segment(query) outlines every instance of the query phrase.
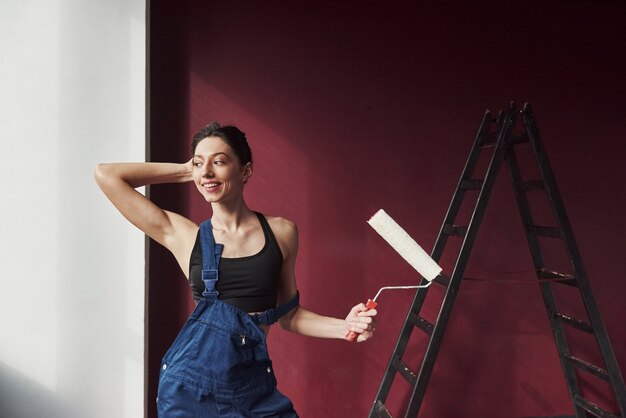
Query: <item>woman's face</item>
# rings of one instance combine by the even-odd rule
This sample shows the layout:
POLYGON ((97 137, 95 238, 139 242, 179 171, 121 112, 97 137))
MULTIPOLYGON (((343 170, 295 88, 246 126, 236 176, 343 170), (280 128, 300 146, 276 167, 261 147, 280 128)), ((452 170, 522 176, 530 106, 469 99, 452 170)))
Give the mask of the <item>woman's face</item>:
POLYGON ((193 158, 193 179, 199 191, 207 202, 226 202, 234 198, 239 199, 243 192, 243 186, 252 173, 251 163, 242 166, 233 150, 225 141, 218 137, 207 137, 198 143, 193 158))

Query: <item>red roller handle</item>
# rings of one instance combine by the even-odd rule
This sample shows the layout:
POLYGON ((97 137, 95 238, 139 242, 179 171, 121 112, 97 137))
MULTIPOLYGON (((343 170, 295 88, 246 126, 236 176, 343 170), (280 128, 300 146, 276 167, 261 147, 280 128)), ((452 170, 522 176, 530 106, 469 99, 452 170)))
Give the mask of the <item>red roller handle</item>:
MULTIPOLYGON (((356 342, 359 334, 353 331, 349 331, 346 337, 347 340, 351 342, 356 342)), ((377 307, 377 302, 374 301, 370 299, 369 298, 365 305, 368 310, 373 309, 377 307)))

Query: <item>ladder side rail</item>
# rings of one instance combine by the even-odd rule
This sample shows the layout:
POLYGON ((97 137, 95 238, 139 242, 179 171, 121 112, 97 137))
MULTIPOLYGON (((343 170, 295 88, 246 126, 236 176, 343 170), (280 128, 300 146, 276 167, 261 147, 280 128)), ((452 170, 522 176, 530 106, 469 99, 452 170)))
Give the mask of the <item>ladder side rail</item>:
MULTIPOLYGON (((429 288, 418 288, 414 300, 403 325, 400 334, 386 368, 374 401, 369 417, 374 418, 379 417, 379 409, 377 406, 378 402, 382 403, 386 402, 388 395, 397 372, 394 363, 394 358, 400 358, 403 356, 414 328, 410 320, 411 313, 420 311, 426 297, 429 288)), ((427 280, 423 279, 420 284, 425 284, 427 280)))
POLYGON ((550 165, 546 154, 529 104, 527 102, 522 112, 522 118, 528 134, 529 139, 543 179, 549 199, 569 255, 571 260, 575 275, 578 281, 581 295, 591 324, 595 331, 594 333, 600 351, 604 359, 621 415, 626 417, 626 387, 597 305, 593 296, 586 272, 582 263, 582 258, 575 241, 570 223, 550 165))
POLYGON ((449 224, 453 224, 460 209, 465 193, 462 187, 463 181, 471 179, 480 155, 481 150, 481 146, 485 139, 489 131, 489 127, 495 124, 492 116, 490 112, 486 110, 476 135, 467 160, 463 169, 455 190, 454 194, 443 221, 430 257, 439 262, 449 235, 444 232, 445 225, 449 224))
MULTIPOLYGON (((548 316, 549 321, 558 352, 559 359, 566 381, 571 399, 575 410, 576 418, 586 418, 587 414, 585 410, 575 404, 575 399, 580 396, 580 390, 576 374, 575 369, 564 360, 565 356, 569 356, 570 353, 563 326, 556 318, 557 308, 550 282, 540 282, 539 284, 542 295, 548 316)), ((529 232, 529 226, 534 225, 532 214, 526 193, 519 188, 522 183, 522 178, 514 146, 510 147, 507 159, 513 184, 514 192, 534 266, 536 272, 545 267, 543 256, 537 237, 529 232)))
MULTIPOLYGON (((446 243, 448 235, 443 232, 446 222, 452 223, 455 219, 459 210, 464 196, 464 192, 461 188, 461 184, 464 179, 469 179, 473 172, 479 157, 481 143, 483 142, 489 130, 490 125, 494 122, 490 112, 486 111, 480 124, 473 145, 459 180, 436 241, 431 256, 435 261, 439 261, 446 243)), ((412 313, 419 314, 428 292, 428 288, 418 289, 403 325, 401 333, 391 355, 373 404, 369 417, 374 418, 378 417, 379 408, 377 406, 379 402, 384 403, 389 393, 391 386, 396 375, 396 369, 393 364, 394 358, 400 358, 403 356, 414 327, 411 322, 410 319, 412 313)), ((422 280, 420 284, 425 284, 426 280, 422 280)))
POLYGON ((498 133, 496 148, 494 152, 470 221, 467 233, 465 237, 458 257, 441 307, 419 371, 417 381, 413 391, 405 417, 410 418, 417 417, 437 356, 460 284, 481 222, 500 167, 506 153, 513 125, 515 121, 516 112, 512 103, 503 121, 502 128, 498 133))

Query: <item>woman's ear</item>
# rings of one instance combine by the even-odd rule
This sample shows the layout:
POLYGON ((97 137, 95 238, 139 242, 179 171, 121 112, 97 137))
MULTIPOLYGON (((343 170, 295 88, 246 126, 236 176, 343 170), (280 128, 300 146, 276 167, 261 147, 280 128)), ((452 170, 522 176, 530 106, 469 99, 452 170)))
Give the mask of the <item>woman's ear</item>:
POLYGON ((243 173, 242 171, 244 185, 252 175, 253 173, 253 164, 252 162, 248 162, 243 168, 243 173))

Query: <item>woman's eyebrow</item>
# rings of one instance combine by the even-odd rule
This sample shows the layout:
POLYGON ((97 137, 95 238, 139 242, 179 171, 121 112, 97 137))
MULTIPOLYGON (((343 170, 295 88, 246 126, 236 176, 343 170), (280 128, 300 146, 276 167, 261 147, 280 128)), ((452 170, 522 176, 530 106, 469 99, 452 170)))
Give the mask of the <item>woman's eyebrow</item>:
MULTIPOLYGON (((216 153, 215 153, 208 155, 208 158, 212 158, 219 155, 223 155, 229 158, 231 157, 226 153, 224 152, 218 152, 216 153)), ((193 156, 195 157, 193 158, 204 158, 204 156, 197 154, 193 156)))

